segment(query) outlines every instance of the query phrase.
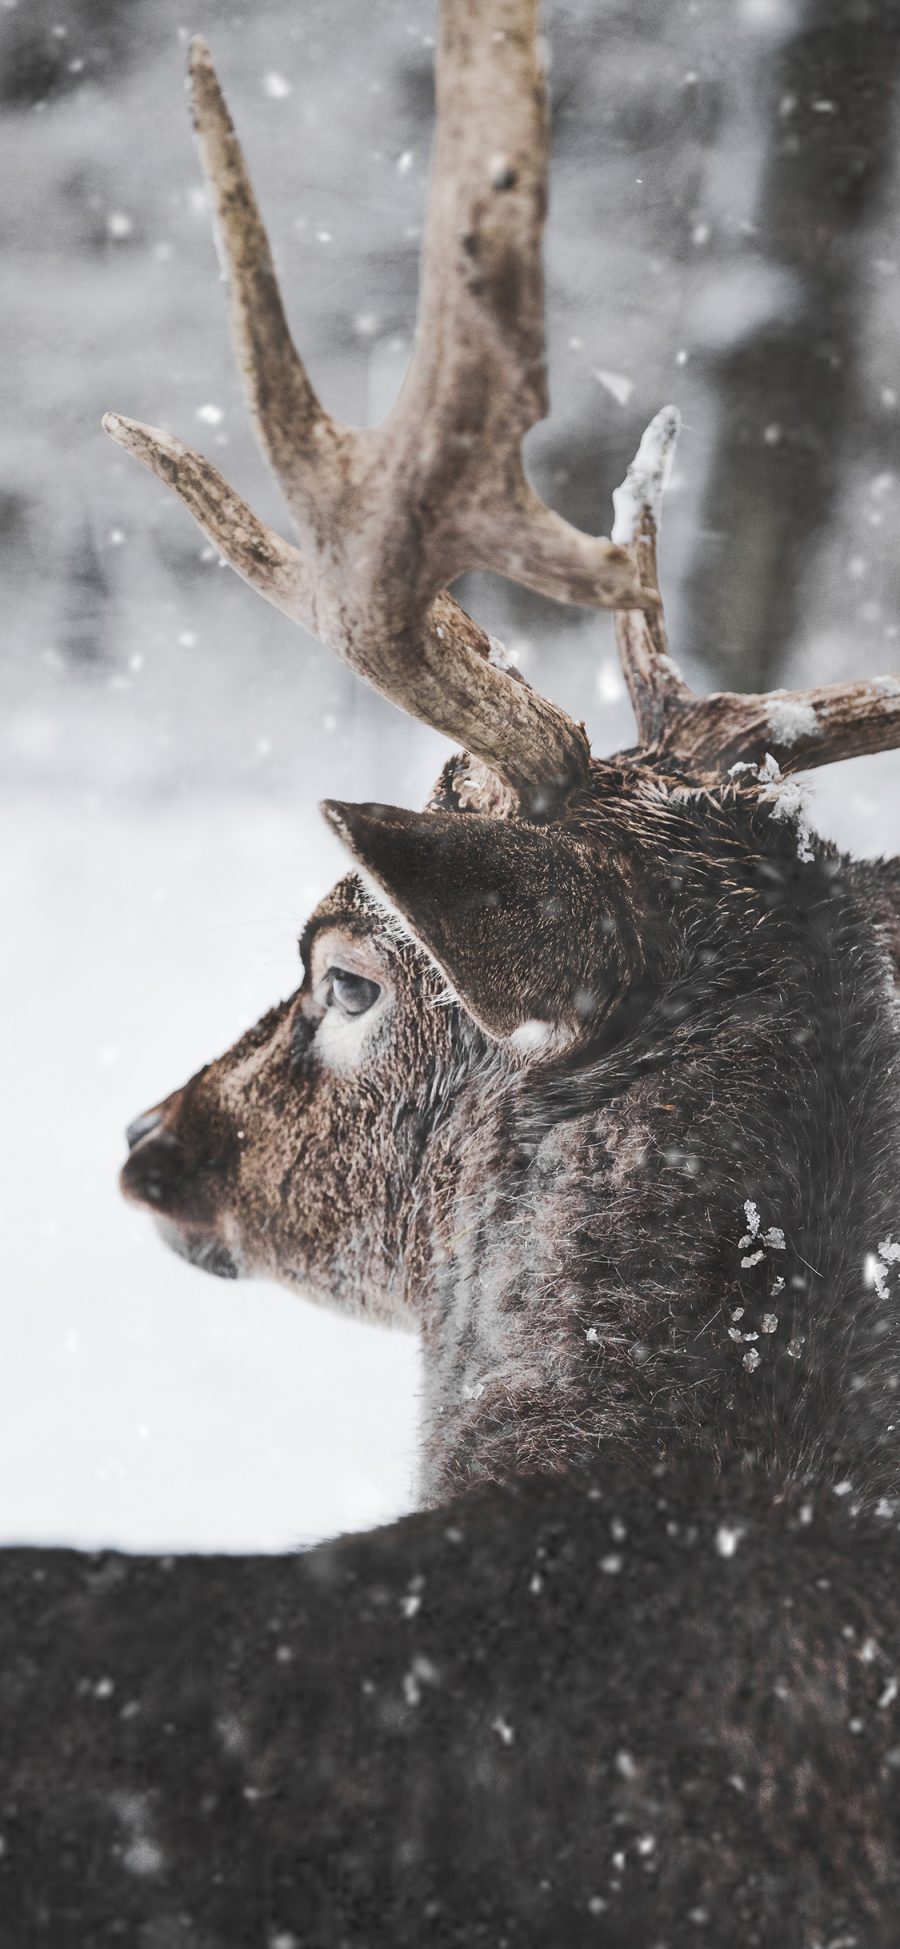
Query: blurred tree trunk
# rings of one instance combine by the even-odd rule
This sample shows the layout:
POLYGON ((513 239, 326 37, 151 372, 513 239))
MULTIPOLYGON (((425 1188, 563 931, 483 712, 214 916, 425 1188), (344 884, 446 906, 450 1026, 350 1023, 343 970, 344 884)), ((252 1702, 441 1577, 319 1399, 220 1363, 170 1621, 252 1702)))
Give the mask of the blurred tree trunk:
POLYGON ((88 519, 84 518, 81 523, 76 545, 69 567, 63 641, 63 647, 74 662, 84 665, 103 663, 107 658, 107 637, 112 615, 110 583, 88 519))
POLYGON ((88 79, 103 82, 117 75, 125 61, 132 59, 135 42, 144 24, 141 0, 40 0, 3 0, 4 28, 0 56, 0 103, 16 107, 33 107, 80 89, 88 79))
POLYGON ((770 149, 757 218, 759 248, 796 281, 790 314, 772 318, 724 353, 714 376, 719 408, 718 441, 704 503, 706 539, 689 576, 686 640, 722 684, 746 690, 765 689, 779 683, 797 620, 804 572, 833 507, 857 390, 860 315, 859 238, 892 156, 894 94, 900 59, 900 0, 807 0, 797 29, 781 50, 773 78, 770 149))

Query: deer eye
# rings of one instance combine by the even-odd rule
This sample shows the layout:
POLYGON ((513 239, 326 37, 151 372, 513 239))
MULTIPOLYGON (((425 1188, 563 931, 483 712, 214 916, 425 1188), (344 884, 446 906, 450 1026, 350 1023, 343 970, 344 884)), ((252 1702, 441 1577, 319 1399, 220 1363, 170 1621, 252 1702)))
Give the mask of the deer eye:
POLYGON ((380 992, 379 984, 362 976, 337 967, 331 967, 328 971, 327 978, 329 986, 329 1003, 336 1003, 346 1016, 359 1016, 372 1007, 380 992))

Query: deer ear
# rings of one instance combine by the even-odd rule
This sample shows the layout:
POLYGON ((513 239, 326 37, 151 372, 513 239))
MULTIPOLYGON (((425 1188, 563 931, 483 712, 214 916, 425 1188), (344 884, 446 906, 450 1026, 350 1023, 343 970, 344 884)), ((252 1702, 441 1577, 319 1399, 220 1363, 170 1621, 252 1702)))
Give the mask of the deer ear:
POLYGON ((596 878, 584 848, 557 830, 461 812, 428 811, 421 813, 379 805, 353 805, 326 801, 321 808, 328 822, 374 886, 375 894, 395 911, 440 970, 470 1014, 492 1037, 508 1036, 527 1022, 550 1026, 579 1019, 590 982, 584 960, 597 939, 596 878), (594 907, 593 926, 590 917, 592 881, 594 907))

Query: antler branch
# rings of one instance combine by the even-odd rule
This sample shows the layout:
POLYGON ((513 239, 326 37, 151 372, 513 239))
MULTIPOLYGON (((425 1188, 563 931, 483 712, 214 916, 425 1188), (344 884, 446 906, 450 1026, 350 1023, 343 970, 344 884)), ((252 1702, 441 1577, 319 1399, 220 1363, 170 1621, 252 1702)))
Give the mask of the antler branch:
POLYGON ((292 509, 298 499, 303 512, 322 441, 338 437, 338 428, 324 411, 312 387, 290 335, 268 241, 241 149, 204 40, 196 39, 191 44, 189 66, 193 120, 202 164, 211 194, 220 259, 227 276, 232 337, 244 393, 257 436, 292 509))
POLYGON ((779 690, 760 694, 716 693, 676 704, 659 740, 660 751, 680 758, 697 770, 726 772, 737 762, 760 763, 770 753, 785 773, 817 768, 830 763, 900 747, 900 677, 888 676, 848 684, 836 684, 801 690, 779 690))
POLYGON ((617 613, 615 619, 616 641, 642 744, 652 745, 658 740, 673 702, 691 695, 669 654, 657 569, 657 538, 664 490, 670 471, 681 422, 678 409, 670 405, 660 410, 645 431, 624 483, 613 493, 615 517, 612 538, 632 550, 647 603, 643 611, 617 613))
POLYGON ((172 435, 114 413, 105 414, 102 423, 105 431, 178 496, 225 561, 248 583, 285 614, 298 619, 313 601, 303 555, 260 520, 209 461, 172 435))
POLYGON ((442 591, 465 568, 490 568, 564 601, 626 609, 647 600, 630 550, 575 530, 541 504, 525 478, 520 451, 523 436, 546 409, 541 242, 546 196, 546 120, 543 81, 536 48, 537 0, 443 0, 438 68, 438 115, 415 350, 401 394, 382 428, 351 430, 324 412, 291 340, 266 236, 243 158, 205 45, 195 42, 191 59, 194 118, 229 286, 232 332, 247 401, 259 439, 299 527, 299 548, 292 548, 260 523, 210 464, 164 435, 111 415, 107 429, 175 490, 227 559, 253 587, 306 626, 395 702, 464 744, 500 774, 532 816, 546 816, 586 779, 589 754, 583 729, 491 659, 488 639, 442 591))
POLYGON ((304 555, 258 519, 209 461, 172 436, 118 415, 105 415, 104 430, 176 494, 229 565, 282 613, 307 627, 387 695, 418 718, 462 742, 501 776, 536 817, 547 816, 564 786, 587 778, 590 753, 584 731, 498 659, 494 643, 447 592, 440 594, 429 609, 412 658, 408 644, 393 637, 381 645, 377 669, 370 673, 362 645, 351 655, 347 630, 335 624, 311 580, 304 555))
POLYGON ((667 406, 650 422, 623 485, 615 491, 613 538, 633 551, 647 600, 645 610, 615 615, 618 648, 642 744, 700 774, 725 774, 737 763, 759 764, 770 754, 784 773, 818 767, 835 761, 900 746, 900 679, 891 676, 847 685, 836 684, 803 691, 780 690, 762 694, 714 693, 702 699, 693 694, 670 658, 657 579, 656 544, 662 501, 680 425, 678 409, 667 406))

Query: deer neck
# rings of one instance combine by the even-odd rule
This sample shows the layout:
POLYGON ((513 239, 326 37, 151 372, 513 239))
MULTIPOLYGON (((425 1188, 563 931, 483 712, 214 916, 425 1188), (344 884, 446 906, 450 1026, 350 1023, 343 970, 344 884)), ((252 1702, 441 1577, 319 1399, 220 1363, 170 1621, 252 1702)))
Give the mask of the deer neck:
POLYGON ((550 1069, 541 1087, 473 1072, 442 1129, 422 1313, 425 1356, 423 1494, 441 1500, 476 1482, 532 1475, 597 1478, 613 1463, 645 1476, 678 1447, 703 1448, 715 1464, 760 1465, 785 1477, 853 1480, 863 1463, 871 1482, 891 1486, 896 1478, 892 1307, 862 1271, 882 1238, 895 1235, 900 1139, 890 1073, 876 1086, 871 1051, 896 1045, 894 989, 850 888, 823 876, 815 928, 802 918, 750 932, 733 971, 723 959, 671 983, 645 1025, 580 1069, 550 1069), (848 1172, 861 1193, 840 1226, 832 1222, 848 1172), (692 1008, 670 1009, 686 981, 692 1008))
POLYGON ((444 1169, 436 1174, 423 1331, 424 1366, 422 1500, 439 1501, 485 1479, 506 1481, 525 1475, 577 1475, 596 1471, 598 1447, 612 1443, 620 1455, 632 1444, 645 1403, 637 1368, 629 1387, 622 1362, 604 1378, 601 1357, 617 1342, 637 1340, 640 1328, 610 1314, 600 1333, 596 1263, 585 1264, 585 1238, 596 1233, 598 1189, 593 1153, 597 1119, 571 1119, 550 1129, 536 1144, 521 1116, 513 1081, 504 1089, 495 1082, 484 1098, 475 1083, 461 1098, 444 1136, 444 1169))

